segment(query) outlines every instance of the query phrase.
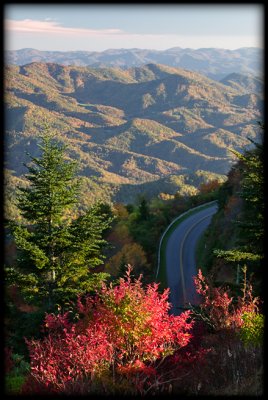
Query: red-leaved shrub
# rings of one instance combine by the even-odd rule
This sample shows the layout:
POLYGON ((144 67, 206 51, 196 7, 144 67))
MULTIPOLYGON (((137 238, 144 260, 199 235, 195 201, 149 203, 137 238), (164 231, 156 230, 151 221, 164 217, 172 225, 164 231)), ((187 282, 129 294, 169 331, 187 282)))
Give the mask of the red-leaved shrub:
POLYGON ((156 283, 142 287, 141 277, 132 281, 130 274, 131 268, 129 265, 125 278, 121 278, 117 286, 103 284, 102 288, 96 296, 78 300, 77 309, 81 319, 72 324, 68 319, 68 314, 58 315, 50 314, 46 316, 45 323, 48 333, 44 339, 27 341, 31 360, 31 375, 34 380, 43 384, 52 392, 65 393, 101 393, 107 394, 116 392, 125 393, 143 394, 160 385, 163 380, 158 368, 159 359, 163 360, 174 353, 178 349, 187 345, 191 337, 190 332, 193 322, 188 322, 190 311, 185 312, 179 316, 169 315, 168 289, 160 294, 156 283))
POLYGON ((202 297, 202 301, 200 306, 203 319, 216 331, 223 329, 230 328, 235 330, 239 328, 243 325, 243 315, 250 312, 257 313, 258 311, 259 298, 253 297, 252 290, 252 286, 244 282, 243 295, 238 297, 235 304, 233 297, 230 297, 229 290, 222 287, 215 287, 207 282, 200 269, 199 268, 198 275, 194 279, 197 291, 202 297))

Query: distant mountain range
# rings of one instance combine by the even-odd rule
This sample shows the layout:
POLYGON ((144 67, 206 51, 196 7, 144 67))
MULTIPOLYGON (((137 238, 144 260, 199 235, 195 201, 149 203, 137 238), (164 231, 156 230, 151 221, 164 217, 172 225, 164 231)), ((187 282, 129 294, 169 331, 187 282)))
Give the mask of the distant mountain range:
POLYGON ((100 52, 78 51, 63 52, 57 51, 42 51, 27 48, 14 51, 6 51, 5 57, 7 64, 23 65, 34 62, 57 63, 63 65, 88 66, 97 67, 116 67, 125 68, 142 66, 146 64, 154 63, 167 65, 173 67, 177 67, 201 73, 215 80, 221 80, 227 75, 233 73, 252 74, 258 76, 262 76, 263 50, 259 48, 242 48, 235 50, 231 50, 215 48, 204 48, 195 50, 188 48, 185 49, 176 47, 167 50, 161 51, 141 49, 112 49, 100 52))
POLYGON ((247 137, 258 140, 259 130, 257 122, 262 120, 263 99, 262 90, 263 83, 260 78, 233 73, 218 82, 198 73, 158 64, 152 64, 126 69, 65 66, 54 63, 35 63, 22 66, 10 65, 5 67, 6 139, 6 168, 11 172, 11 183, 21 178, 26 171, 22 163, 28 160, 25 153, 37 154, 37 136, 47 122, 57 133, 59 140, 68 144, 70 158, 79 160, 85 195, 83 201, 90 201, 92 197, 127 202, 133 201, 138 193, 146 192, 153 196, 162 193, 174 194, 177 190, 182 194, 194 193, 199 184, 213 178, 224 179, 234 160, 234 156, 228 149, 244 150, 250 144, 247 137))

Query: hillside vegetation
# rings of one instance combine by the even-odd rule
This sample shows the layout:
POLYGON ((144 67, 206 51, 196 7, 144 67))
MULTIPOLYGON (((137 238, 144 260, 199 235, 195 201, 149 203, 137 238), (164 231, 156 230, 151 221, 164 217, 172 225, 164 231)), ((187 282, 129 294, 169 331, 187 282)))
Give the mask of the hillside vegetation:
MULTIPOLYGON (((75 173, 78 167, 76 162, 66 159, 67 148, 60 145, 55 134, 51 132, 40 133, 40 157, 29 156, 26 188, 19 179, 20 190, 16 198, 22 219, 12 218, 6 221, 7 236, 14 239, 16 251, 9 265, 5 265, 6 289, 5 347, 6 393, 18 395, 70 395, 75 394, 98 395, 181 395, 262 395, 264 317, 261 297, 256 297, 259 288, 257 279, 261 278, 260 262, 263 258, 263 147, 257 143, 253 150, 238 155, 239 161, 228 174, 228 180, 221 186, 217 180, 199 184, 199 194, 187 197, 177 195, 172 199, 155 198, 149 201, 141 197, 137 205, 98 203, 84 211, 79 206, 78 193, 81 187, 75 173), (204 259, 213 251, 228 261, 248 264, 250 274, 247 278, 245 268, 241 269, 238 284, 226 287, 227 279, 210 279, 199 270, 194 280, 201 302, 176 316, 170 312, 169 289, 161 290, 158 283, 154 282, 157 248, 161 234, 173 218, 196 205, 216 198, 219 203, 219 212, 206 241, 209 252, 204 259), (234 218, 237 224, 236 229, 229 229, 234 218), (225 250, 219 249, 219 243, 226 245, 225 250)), ((204 177, 204 173, 199 171, 188 180, 204 177)), ((233 267, 225 263, 221 268, 221 273, 233 267)))
POLYGON ((217 283, 227 282, 232 286, 234 290, 239 290, 241 282, 243 278, 243 270, 254 283, 255 292, 260 294, 262 290, 263 278, 264 246, 264 216, 265 212, 264 191, 264 153, 263 146, 256 143, 253 149, 242 154, 237 153, 238 162, 229 170, 227 181, 221 186, 218 196, 219 209, 213 218, 212 222, 204 237, 202 242, 206 244, 199 256, 199 264, 204 266, 205 271, 210 274, 217 283))
POLYGON ((22 66, 8 65, 5 70, 6 138, 6 167, 9 174, 9 182, 15 186, 16 179, 26 173, 22 163, 27 161, 26 151, 38 155, 37 135, 45 124, 56 130, 60 141, 68 145, 68 156, 72 159, 79 159, 80 165, 79 175, 83 177, 86 193, 82 202, 87 203, 97 198, 113 201, 128 202, 139 194, 145 192, 151 196, 164 192, 172 196, 178 191, 182 194, 191 194, 197 190, 201 175, 204 183, 216 177, 222 182, 235 159, 229 148, 240 150, 251 145, 247 138, 258 140, 258 127, 256 121, 261 119, 263 103, 259 88, 249 76, 243 80, 239 75, 237 86, 233 84, 236 77, 228 78, 225 83, 219 83, 199 74, 178 68, 154 64, 126 69, 65 66, 51 63, 34 63, 22 66))

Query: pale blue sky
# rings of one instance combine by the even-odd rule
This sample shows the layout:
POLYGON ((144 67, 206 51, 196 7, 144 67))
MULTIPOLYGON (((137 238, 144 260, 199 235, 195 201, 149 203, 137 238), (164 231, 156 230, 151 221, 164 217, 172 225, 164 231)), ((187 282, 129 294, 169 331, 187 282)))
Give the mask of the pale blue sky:
POLYGON ((162 50, 173 47, 194 48, 216 47, 233 49, 241 47, 263 47, 263 19, 264 7, 259 4, 220 5, 214 4, 187 5, 183 4, 173 5, 169 4, 131 5, 115 4, 95 5, 59 5, 45 4, 41 5, 33 4, 14 4, 5 6, 4 12, 5 28, 5 49, 35 48, 41 50, 48 50, 69 51, 73 50, 102 51, 111 48, 138 48, 162 50))

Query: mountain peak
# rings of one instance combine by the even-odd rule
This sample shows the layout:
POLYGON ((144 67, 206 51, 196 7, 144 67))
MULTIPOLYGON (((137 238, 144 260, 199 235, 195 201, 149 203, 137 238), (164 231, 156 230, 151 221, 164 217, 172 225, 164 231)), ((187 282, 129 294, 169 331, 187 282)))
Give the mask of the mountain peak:
POLYGON ((235 50, 229 50, 217 48, 211 48, 195 49, 175 47, 170 49, 160 51, 145 49, 108 49, 104 51, 97 52, 83 51, 69 51, 65 52, 57 51, 41 51, 34 49, 28 49, 12 50, 6 51, 5 56, 6 62, 11 64, 22 65, 28 64, 34 61, 54 62, 59 64, 68 65, 87 66, 92 65, 96 66, 119 67, 124 69, 138 67, 153 64, 185 69, 203 74, 213 79, 220 80, 232 72, 245 73, 256 75, 260 75, 262 70, 263 52, 260 48, 243 48, 235 50))

